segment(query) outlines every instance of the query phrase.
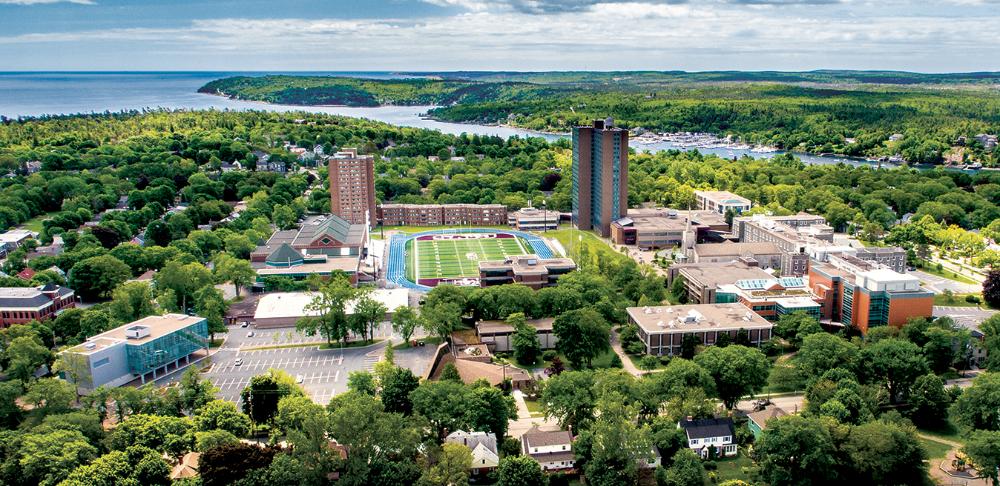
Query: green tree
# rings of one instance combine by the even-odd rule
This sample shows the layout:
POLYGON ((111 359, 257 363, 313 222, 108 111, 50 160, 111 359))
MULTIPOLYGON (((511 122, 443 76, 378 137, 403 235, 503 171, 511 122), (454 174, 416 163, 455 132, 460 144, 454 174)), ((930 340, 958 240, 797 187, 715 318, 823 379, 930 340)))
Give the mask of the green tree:
POLYGON ((450 432, 468 427, 468 414, 465 408, 471 399, 471 393, 469 388, 460 382, 448 381, 424 382, 409 395, 415 412, 428 419, 435 429, 439 441, 450 432))
POLYGON ((447 443, 442 446, 440 451, 421 477, 417 484, 421 486, 460 486, 469 484, 470 469, 472 465, 472 458, 471 449, 461 444, 447 443))
POLYGON ((278 451, 277 447, 263 447, 253 444, 239 442, 234 444, 225 444, 202 452, 199 461, 199 475, 204 486, 220 486, 232 484, 246 477, 252 470, 266 468, 270 465, 278 451))
POLYGON ((214 400, 199 408, 194 418, 194 424, 197 430, 202 431, 222 430, 230 433, 239 438, 248 436, 252 425, 250 418, 245 414, 239 411, 233 402, 221 400, 214 400))
POLYGON ((538 338, 536 329, 531 326, 527 325, 524 314, 520 313, 514 313, 507 317, 507 324, 511 325, 515 331, 512 337, 512 342, 515 360, 519 363, 524 364, 535 364, 541 354, 541 346, 538 338))
POLYGON ((572 371, 561 373, 552 377, 544 382, 541 395, 542 408, 547 418, 556 417, 561 427, 570 428, 575 432, 587 425, 593 418, 596 401, 593 388, 594 383, 592 373, 583 371, 572 371))
POLYGON ((348 380, 348 389, 355 392, 366 394, 370 396, 375 396, 377 391, 377 387, 374 376, 368 371, 360 370, 362 371, 353 371, 349 373, 348 380))
POLYGON ((109 486, 130 485, 167 486, 171 484, 169 467, 160 454, 150 448, 139 446, 127 447, 124 451, 112 451, 99 457, 90 464, 78 466, 59 486, 109 486))
POLYGON ((791 313, 780 316, 774 328, 775 334, 787 340, 796 347, 800 346, 804 338, 812 334, 822 333, 823 329, 815 318, 801 311, 791 313))
POLYGON ((63 380, 55 378, 41 378, 27 385, 27 391, 23 400, 32 405, 35 409, 48 413, 61 413, 69 410, 72 403, 76 400, 77 396, 75 387, 63 380))
POLYGON ((326 339, 328 344, 336 340, 346 340, 349 334, 348 320, 345 308, 348 301, 354 297, 356 291, 345 276, 334 276, 314 294, 312 301, 306 307, 306 312, 312 315, 299 319, 295 326, 297 330, 311 336, 318 333, 326 339))
POLYGON ((699 457, 690 448, 682 448, 672 458, 670 467, 665 470, 664 479, 662 484, 666 486, 702 486, 705 482, 707 475, 699 457))
POLYGON ((795 357, 795 363, 805 377, 820 377, 827 371, 835 368, 852 369, 859 355, 859 351, 856 345, 835 335, 824 333, 816 333, 805 337, 795 357))
POLYGON ((278 205, 274 207, 271 219, 278 228, 285 230, 295 227, 298 218, 297 217, 294 210, 290 207, 285 205, 278 205))
POLYGON ((428 333, 439 337, 446 341, 453 331, 458 329, 461 323, 462 308, 452 302, 443 302, 438 304, 425 303, 421 310, 420 317, 421 327, 428 333))
POLYGON ((990 270, 988 273, 986 278, 983 283, 982 292, 983 299, 988 306, 995 308, 1000 307, 1000 270, 990 270))
POLYGON ((76 263, 69 272, 68 284, 83 298, 89 300, 109 296, 114 289, 131 277, 131 269, 123 262, 109 255, 102 255, 84 259, 76 263))
POLYGON ((923 449, 912 426, 906 427, 879 421, 875 421, 851 427, 845 443, 840 447, 841 453, 849 459, 849 469, 855 478, 854 484, 866 483, 871 484, 924 484, 927 480, 923 449))
POLYGON ((394 331, 400 335, 405 342, 409 341, 420 321, 418 316, 415 310, 408 306, 404 306, 396 309, 393 313, 392 320, 392 326, 394 331))
POLYGON ((186 312, 188 308, 188 303, 196 291, 212 284, 213 280, 211 273, 205 266, 199 263, 183 263, 179 260, 171 260, 154 276, 154 282, 157 290, 161 292, 168 290, 174 292, 175 304, 182 311, 186 312))
POLYGON ((553 324, 553 331, 558 340, 557 347, 570 361, 574 368, 580 368, 585 365, 591 367, 594 358, 606 352, 610 349, 609 335, 610 327, 602 316, 592 309, 586 308, 567 312, 557 317, 553 324))
POLYGON ((711 347, 697 356, 695 362, 707 371, 714 378, 716 393, 727 409, 733 409, 742 396, 759 392, 767 382, 768 372, 770 364, 765 355, 757 349, 735 345, 723 348, 711 347))
POLYGON ((369 291, 361 291, 354 301, 354 312, 351 319, 356 323, 354 327, 362 336, 366 342, 374 340, 374 332, 378 325, 383 321, 388 310, 385 305, 371 296, 369 291))
POLYGON ((413 406, 409 396, 411 392, 419 386, 419 379, 408 369, 400 367, 394 367, 381 378, 381 392, 380 397, 386 411, 393 413, 399 413, 405 415, 409 415, 412 411, 413 406))
POLYGON ((836 447, 828 429, 821 420, 793 415, 771 420, 755 447, 762 473, 768 483, 775 486, 796 485, 810 485, 815 478, 822 478, 829 483, 837 480, 838 463, 836 447))
POLYGON ((215 258, 214 274, 219 281, 226 282, 231 282, 234 286, 237 299, 240 294, 240 289, 252 285, 256 278, 256 271, 251 267, 250 262, 244 259, 231 256, 225 253, 221 253, 215 258))
POLYGON ((215 400, 215 395, 218 390, 208 379, 201 379, 199 371, 196 367, 190 367, 182 375, 177 387, 177 393, 180 409, 187 413, 194 413, 203 407, 215 400))
POLYGON ((336 396, 330 403, 329 433, 350 451, 346 463, 346 470, 340 481, 350 486, 371 484, 378 485, 407 484, 415 482, 421 473, 416 466, 416 454, 426 423, 394 413, 386 413, 380 401, 370 396, 351 392, 336 396))
POLYGON ((581 433, 582 439, 576 440, 586 444, 579 453, 585 456, 586 460, 583 467, 589 483, 600 485, 634 484, 637 479, 639 463, 648 461, 653 453, 649 427, 638 423, 638 407, 627 403, 626 397, 616 391, 609 391, 598 401, 596 417, 590 429, 581 433))
POLYGON ((979 430, 971 433, 961 451, 967 455, 973 463, 980 474, 989 478, 994 486, 1000 485, 1000 480, 998 480, 998 471, 1000 471, 1000 432, 992 430, 988 431, 983 431, 979 430))
POLYGON ((243 412, 247 414, 255 424, 262 424, 271 421, 277 412, 279 400, 287 396, 300 396, 304 394, 300 387, 296 384, 293 378, 283 371, 272 369, 265 374, 254 376, 241 393, 241 397, 243 404, 243 412))
POLYGON ((473 388, 466 408, 467 420, 473 430, 484 430, 492 433, 498 438, 506 436, 509 420, 517 418, 516 406, 513 398, 497 388, 489 386, 478 386, 473 388))
POLYGON ((889 395, 890 402, 895 403, 901 399, 905 400, 908 395, 910 388, 918 377, 927 373, 928 367, 919 347, 911 342, 900 339, 883 339, 863 348, 861 355, 864 368, 873 381, 883 383, 889 395))
POLYGON ((1000 374, 992 372, 982 373, 973 380, 972 386, 966 389, 957 399, 954 406, 955 417, 959 424, 970 429, 995 430, 1000 430, 1000 374))
POLYGON ((198 315, 206 319, 211 342, 215 340, 215 334, 227 332, 227 328, 225 324, 225 315, 228 309, 228 305, 221 291, 210 285, 208 285, 196 291, 193 295, 195 305, 195 309, 198 315))
POLYGON ((156 415, 134 414, 116 426, 108 441, 110 448, 117 450, 124 450, 131 446, 144 446, 158 451, 178 460, 186 453, 194 449, 194 429, 191 419, 184 417, 175 417, 156 415))
POLYGON ((112 300, 108 309, 112 318, 119 322, 132 322, 157 313, 152 287, 147 282, 126 282, 115 289, 112 294, 112 300))
POLYGON ((497 477, 497 486, 546 486, 547 483, 546 478, 538 462, 529 457, 521 455, 505 456, 499 463, 497 477))
POLYGON ((49 349, 42 345, 36 336, 21 336, 11 340, 4 351, 8 363, 6 370, 10 377, 26 382, 30 379, 39 367, 49 362, 52 354, 49 349))
POLYGON ((915 423, 926 426, 934 426, 942 424, 947 419, 948 409, 951 403, 951 397, 945 389, 944 380, 933 374, 926 374, 916 379, 910 393, 911 415, 915 423))
POLYGON ((50 486, 58 484, 65 479, 78 467, 88 463, 96 458, 98 454, 97 448, 89 444, 85 436, 77 430, 54 430, 42 433, 32 433, 24 436, 18 453, 18 462, 23 476, 19 478, 26 484, 36 484, 44 486, 50 486))

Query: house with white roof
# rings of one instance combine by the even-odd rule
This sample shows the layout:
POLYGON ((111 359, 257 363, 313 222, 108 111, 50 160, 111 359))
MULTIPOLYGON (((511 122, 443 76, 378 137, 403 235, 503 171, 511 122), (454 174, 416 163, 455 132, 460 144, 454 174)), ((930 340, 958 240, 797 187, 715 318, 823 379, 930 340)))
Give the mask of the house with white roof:
POLYGON ((445 439, 445 443, 452 443, 464 445, 470 449, 472 454, 472 461, 471 470, 473 475, 486 473, 499 466, 499 458, 496 435, 491 433, 476 431, 469 432, 458 430, 448 435, 445 439))

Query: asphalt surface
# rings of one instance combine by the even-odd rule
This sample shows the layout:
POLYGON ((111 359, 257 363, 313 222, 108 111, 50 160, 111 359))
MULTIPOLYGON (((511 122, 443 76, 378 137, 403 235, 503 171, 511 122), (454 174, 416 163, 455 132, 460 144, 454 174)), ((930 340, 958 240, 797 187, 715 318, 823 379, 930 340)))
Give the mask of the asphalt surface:
POLYGON ((975 307, 947 306, 935 306, 933 309, 933 316, 938 317, 946 316, 951 318, 960 326, 970 329, 977 329, 982 322, 998 311, 987 309, 982 309, 975 307))
POLYGON ((917 270, 909 272, 907 272, 919 278, 925 287, 935 293, 942 293, 946 290, 950 290, 955 293, 979 293, 982 289, 982 285, 975 285, 959 282, 930 274, 917 270))

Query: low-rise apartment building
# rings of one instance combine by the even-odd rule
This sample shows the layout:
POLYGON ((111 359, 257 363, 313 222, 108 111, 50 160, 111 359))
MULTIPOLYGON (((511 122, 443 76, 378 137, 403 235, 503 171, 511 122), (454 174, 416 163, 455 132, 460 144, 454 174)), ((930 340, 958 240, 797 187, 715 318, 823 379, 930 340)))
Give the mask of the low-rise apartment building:
POLYGON ((730 211, 737 215, 750 209, 752 205, 751 201, 746 198, 727 191, 705 191, 699 190, 695 192, 696 206, 700 209, 714 212, 718 214, 723 215, 730 211))
POLYGON ((508 224, 508 216, 506 206, 499 204, 382 204, 376 208, 378 219, 384 226, 503 226, 508 224))
POLYGON ((14 324, 23 324, 34 320, 41 321, 53 318, 63 309, 75 307, 74 291, 69 288, 50 283, 43 286, 35 287, 6 287, 0 288, 0 328, 5 328, 14 324))
POLYGON ((770 339, 773 324, 739 302, 724 304, 706 304, 662 306, 630 307, 626 309, 629 318, 629 322, 637 326, 639 338, 645 343, 647 354, 658 356, 667 355, 671 356, 680 354, 685 336, 694 335, 706 346, 714 345, 718 340, 720 335, 725 334, 734 340, 741 331, 746 332, 751 344, 757 346, 770 339))
POLYGON ((555 286, 559 277, 576 269, 576 264, 571 259, 563 258, 542 259, 535 255, 522 255, 508 258, 504 260, 486 261, 479 262, 480 283, 481 287, 516 283, 528 286, 536 290, 544 287, 555 286))
POLYGON ((160 316, 150 316, 91 337, 83 343, 60 353, 68 367, 64 378, 75 384, 82 393, 89 393, 99 386, 118 387, 138 379, 144 384, 149 380, 155 380, 189 365, 192 361, 192 355, 203 349, 207 354, 209 332, 206 318, 181 314, 167 314, 160 316))
POLYGON ((695 244, 688 253, 690 263, 723 263, 740 261, 754 262, 759 268, 780 270, 783 261, 784 253, 776 244, 769 242, 743 243, 724 242, 712 244, 695 244))
POLYGON ((508 218, 508 224, 517 229, 523 231, 542 231, 548 229, 553 230, 558 228, 560 217, 560 212, 528 207, 509 213, 508 218))

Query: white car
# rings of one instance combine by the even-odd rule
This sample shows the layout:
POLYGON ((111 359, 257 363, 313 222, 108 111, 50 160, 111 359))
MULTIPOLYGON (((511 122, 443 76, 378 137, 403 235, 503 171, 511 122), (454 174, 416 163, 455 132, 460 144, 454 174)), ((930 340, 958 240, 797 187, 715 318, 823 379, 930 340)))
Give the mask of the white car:
POLYGON ((296 383, 300 384, 303 383, 303 377, 301 374, 296 376, 296 383))
POLYGON ((235 361, 235 366, 241 366, 243 362, 243 359, 241 358, 237 358, 235 361))
POLYGON ((247 333, 247 337, 250 338, 250 337, 254 337, 254 333, 255 332, 251 331, 247 333))

